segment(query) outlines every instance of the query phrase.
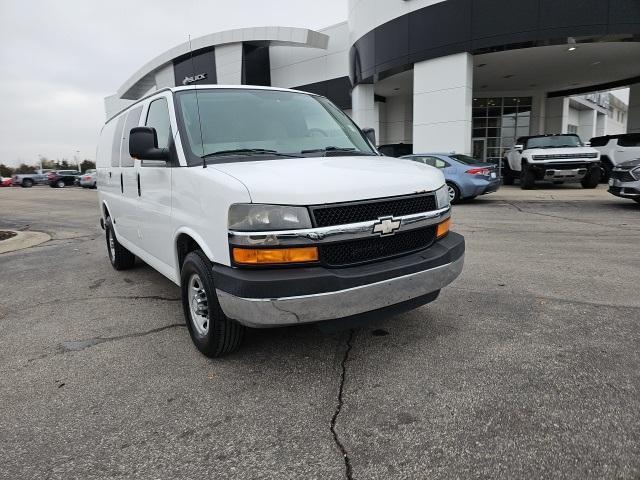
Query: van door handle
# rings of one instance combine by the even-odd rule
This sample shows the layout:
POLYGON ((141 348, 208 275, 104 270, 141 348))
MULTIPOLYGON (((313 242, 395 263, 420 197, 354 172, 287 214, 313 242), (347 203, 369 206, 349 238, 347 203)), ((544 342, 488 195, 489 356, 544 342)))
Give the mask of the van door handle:
POLYGON ((122 192, 123 194, 123 175, 121 172, 120 177, 121 194, 122 192))
POLYGON ((139 197, 141 196, 141 192, 140 175, 138 171, 137 176, 137 183, 138 195, 139 197))

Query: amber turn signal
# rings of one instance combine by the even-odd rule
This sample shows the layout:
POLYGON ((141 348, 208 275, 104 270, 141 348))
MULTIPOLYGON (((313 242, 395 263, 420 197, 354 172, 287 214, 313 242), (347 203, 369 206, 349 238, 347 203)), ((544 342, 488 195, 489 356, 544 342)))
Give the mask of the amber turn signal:
POLYGON ((295 247, 297 248, 264 249, 233 248, 232 253, 234 262, 238 264, 247 265, 284 264, 295 263, 302 263, 318 261, 318 251, 317 247, 295 247))
POLYGON ((440 238, 444 236, 449 232, 451 225, 451 218, 448 218, 448 219, 438 224, 436 234, 437 238, 440 238))

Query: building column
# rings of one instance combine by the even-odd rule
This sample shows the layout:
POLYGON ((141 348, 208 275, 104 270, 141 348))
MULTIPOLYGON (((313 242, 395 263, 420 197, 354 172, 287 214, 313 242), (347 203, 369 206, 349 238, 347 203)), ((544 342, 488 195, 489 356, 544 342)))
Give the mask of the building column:
POLYGON ((379 141, 380 144, 396 144, 401 143, 408 144, 412 144, 413 116, 413 94, 405 94, 386 97, 385 110, 385 115, 380 117, 380 129, 385 132, 384 140, 379 141))
POLYGON ((467 53, 462 53, 420 62, 414 64, 413 120, 413 152, 454 152, 471 155, 473 79, 473 57, 467 53))
POLYGON ((596 135, 594 136, 603 136, 607 134, 608 116, 606 113, 598 113, 597 115, 596 130, 596 135))
POLYGON ((569 101, 569 97, 556 97, 554 98, 548 98, 546 102, 545 129, 544 133, 549 134, 556 134, 567 133, 568 125, 569 101))
POLYGON ((216 78, 218 85, 242 85, 242 79, 243 43, 237 43, 215 46, 216 78))
POLYGON ((374 118, 377 120, 375 129, 376 131, 376 140, 378 145, 382 145, 386 143, 386 137, 387 139, 386 130, 386 103, 382 101, 375 101, 374 105, 375 107, 374 118))
POLYGON ((531 113, 529 135, 537 135, 545 133, 546 109, 546 94, 543 92, 532 95, 532 109, 531 113))
POLYGON ((640 83, 630 86, 630 93, 628 110, 627 119, 628 117, 627 126, 627 133, 640 133, 640 83))
POLYGON ((597 116, 599 112, 595 109, 590 109, 581 111, 580 110, 579 118, 578 135, 583 142, 587 142, 592 138, 596 136, 597 116))
POLYGON ((352 89, 352 118, 357 125, 362 129, 367 128, 375 128, 377 139, 379 138, 379 128, 377 114, 377 110, 375 105, 374 84, 359 84, 352 89))

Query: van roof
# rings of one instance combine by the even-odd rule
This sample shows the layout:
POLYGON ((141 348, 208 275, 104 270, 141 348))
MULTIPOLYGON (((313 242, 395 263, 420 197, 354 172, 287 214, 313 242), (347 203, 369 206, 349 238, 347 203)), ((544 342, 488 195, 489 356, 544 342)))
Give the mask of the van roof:
POLYGON ((130 105, 120 110, 107 119, 105 123, 108 123, 116 117, 140 103, 153 96, 165 91, 178 92, 178 91, 193 90, 224 89, 236 89, 259 90, 266 90, 281 91, 299 93, 315 96, 321 96, 314 93, 298 90, 278 87, 247 85, 229 85, 207 84, 205 85, 193 85, 172 87, 168 87, 154 91, 136 101, 130 105))

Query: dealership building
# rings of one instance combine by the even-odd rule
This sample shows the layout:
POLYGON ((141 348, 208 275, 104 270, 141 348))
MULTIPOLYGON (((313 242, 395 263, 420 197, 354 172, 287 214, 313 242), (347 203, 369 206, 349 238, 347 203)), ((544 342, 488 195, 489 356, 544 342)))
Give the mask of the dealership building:
POLYGON ((157 89, 181 85, 242 84, 292 88, 322 94, 346 111, 362 127, 374 127, 379 144, 412 144, 414 152, 455 151, 494 161, 520 136, 547 133, 577 133, 585 140, 598 135, 640 131, 640 0, 349 0, 347 21, 318 31, 285 26, 246 28, 209 34, 177 46, 155 57, 125 81, 115 94, 105 99, 107 117, 157 89), (625 87, 631 88, 628 106, 607 91, 625 87))

